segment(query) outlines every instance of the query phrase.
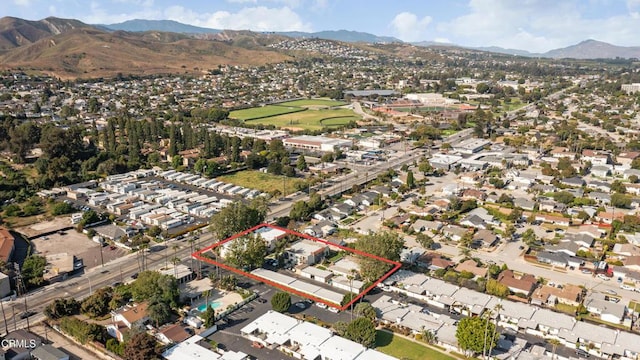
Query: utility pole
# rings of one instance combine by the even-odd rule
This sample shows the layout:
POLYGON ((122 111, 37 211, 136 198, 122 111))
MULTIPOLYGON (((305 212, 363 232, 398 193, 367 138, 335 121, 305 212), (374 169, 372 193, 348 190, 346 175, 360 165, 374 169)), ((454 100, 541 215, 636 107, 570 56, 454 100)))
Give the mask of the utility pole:
POLYGON ((5 325, 5 331, 7 335, 9 333, 7 321, 5 314, 3 303, 4 302, 0 302, 0 307, 2 311, 3 320, 5 325))

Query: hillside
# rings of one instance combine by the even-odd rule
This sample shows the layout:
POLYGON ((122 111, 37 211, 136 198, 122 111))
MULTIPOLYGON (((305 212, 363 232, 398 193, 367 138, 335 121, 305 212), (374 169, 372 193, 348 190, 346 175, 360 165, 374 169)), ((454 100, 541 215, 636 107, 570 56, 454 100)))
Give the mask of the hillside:
POLYGON ((21 68, 25 70, 36 71, 65 78, 90 77, 109 77, 120 73, 141 75, 145 74, 198 72, 216 67, 221 64, 238 65, 256 65, 287 60, 287 56, 274 51, 245 49, 222 42, 196 39, 180 34, 156 32, 130 33, 121 31, 107 32, 90 27, 71 30, 61 34, 42 38, 33 43, 12 49, 0 56, 0 68, 21 68))
POLYGON ((6 50, 30 44, 47 37, 64 33, 71 30, 82 28, 90 28, 92 27, 77 20, 69 19, 63 19, 52 17, 37 21, 33 21, 10 17, 4 17, 0 19, 0 50, 6 50))
POLYGON ((594 40, 586 40, 578 44, 563 48, 552 50, 542 54, 543 57, 558 58, 591 59, 602 58, 640 58, 640 47, 628 47, 618 46, 603 42, 594 40))

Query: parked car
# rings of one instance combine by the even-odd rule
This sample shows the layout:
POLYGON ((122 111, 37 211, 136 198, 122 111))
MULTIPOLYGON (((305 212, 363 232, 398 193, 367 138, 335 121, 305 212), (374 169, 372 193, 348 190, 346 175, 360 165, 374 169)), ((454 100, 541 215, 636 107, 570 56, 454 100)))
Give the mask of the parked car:
POLYGON ((617 295, 617 292, 611 289, 607 289, 609 290, 606 290, 606 293, 613 295, 617 295))
POLYGON ((575 353, 578 357, 582 357, 587 358, 591 355, 589 353, 581 349, 576 349, 575 353))
POLYGON ((260 303, 266 303, 267 301, 267 300, 263 298, 259 298, 256 300, 260 303))
POLYGON ((323 309, 327 309, 327 305, 323 303, 319 302, 317 302, 316 305, 317 306, 323 309))
POLYGON ((582 272, 584 274, 591 274, 592 272, 591 270, 587 269, 583 269, 582 272))
POLYGON ((306 303, 302 302, 297 302, 293 305, 301 309, 306 309, 307 307, 306 303))
POLYGON ((33 311, 27 311, 20 314, 20 319, 25 319, 37 313, 33 311))
POLYGON ((603 274, 598 274, 597 277, 605 281, 609 281, 610 279, 609 277, 603 274))

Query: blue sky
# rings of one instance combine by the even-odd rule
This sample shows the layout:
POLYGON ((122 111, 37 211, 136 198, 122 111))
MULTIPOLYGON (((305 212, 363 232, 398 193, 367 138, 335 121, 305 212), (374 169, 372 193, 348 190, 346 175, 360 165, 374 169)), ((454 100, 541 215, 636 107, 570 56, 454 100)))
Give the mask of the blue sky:
POLYGON ((346 29, 393 36, 405 41, 438 41, 470 46, 498 46, 540 52, 575 44, 585 39, 594 39, 625 46, 640 46, 640 0, 394 0, 161 0, 1 0, 0 5, 0 16, 13 16, 33 20, 37 20, 50 16, 73 18, 92 24, 110 24, 132 19, 168 19, 199 26, 222 29, 248 29, 258 31, 313 31, 346 29))

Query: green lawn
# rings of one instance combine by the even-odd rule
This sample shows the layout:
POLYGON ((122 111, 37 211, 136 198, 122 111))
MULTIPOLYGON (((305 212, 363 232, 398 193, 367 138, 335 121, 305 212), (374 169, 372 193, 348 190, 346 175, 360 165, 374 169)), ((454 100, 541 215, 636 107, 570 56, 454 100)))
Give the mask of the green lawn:
POLYGON ((376 334, 376 350, 400 359, 421 360, 425 359, 434 360, 455 360, 455 358, 415 342, 408 340, 385 331, 378 330, 376 334))
POLYGON ((310 109, 302 112, 290 113, 247 121, 248 123, 252 124, 273 125, 280 128, 285 127, 298 129, 319 130, 326 127, 339 126, 345 125, 352 121, 361 119, 350 109, 320 109, 316 110, 310 109))
MULTIPOLYGON (((256 170, 246 170, 244 171, 240 171, 233 174, 218 177, 217 179, 226 183, 242 186, 246 188, 255 189, 268 193, 272 193, 277 189, 281 194, 285 185, 285 177, 261 172, 256 170)), ((286 194, 290 194, 297 191, 295 185, 303 180, 295 178, 286 178, 286 194)))
POLYGON ((296 100, 282 103, 278 103, 277 105, 284 106, 305 107, 310 106, 330 106, 328 107, 342 106, 347 104, 346 102, 342 102, 329 99, 303 99, 301 100, 296 100))
POLYGON ((278 106, 266 105, 268 106, 257 107, 239 110, 231 111, 228 117, 243 120, 248 120, 291 113, 297 112, 306 110, 304 108, 288 106, 278 106))

